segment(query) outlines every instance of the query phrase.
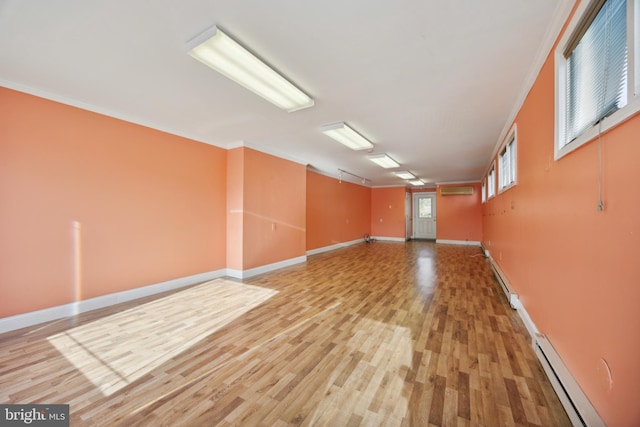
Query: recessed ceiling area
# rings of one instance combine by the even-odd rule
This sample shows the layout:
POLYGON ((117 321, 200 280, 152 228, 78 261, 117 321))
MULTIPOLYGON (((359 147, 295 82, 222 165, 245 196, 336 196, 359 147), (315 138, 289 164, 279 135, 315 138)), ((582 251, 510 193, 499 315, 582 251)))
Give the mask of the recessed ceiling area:
POLYGON ((66 0, 61 2, 0 0, 0 85, 6 86, 226 148, 243 145, 309 165, 320 172, 337 177, 340 169, 367 179, 367 186, 407 185, 394 171, 408 171, 428 184, 480 180, 518 102, 522 99, 545 51, 544 41, 554 36, 554 22, 569 0, 497 0, 442 2, 415 0, 388 2, 364 0, 310 2, 278 1, 149 1, 66 0), (215 24, 313 98, 315 106, 290 113, 279 108, 190 57, 185 46, 189 40, 215 24), (374 145, 371 150, 353 151, 320 132, 324 124, 346 122, 374 145), (386 170, 372 163, 366 156, 384 153, 398 162, 400 167, 386 170))

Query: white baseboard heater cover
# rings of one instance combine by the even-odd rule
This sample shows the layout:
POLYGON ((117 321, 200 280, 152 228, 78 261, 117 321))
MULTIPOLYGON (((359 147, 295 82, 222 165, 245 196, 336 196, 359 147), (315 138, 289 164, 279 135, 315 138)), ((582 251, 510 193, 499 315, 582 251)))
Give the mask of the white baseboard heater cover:
POLYGON ((518 296, 518 294, 512 291, 506 278, 499 267, 490 259, 491 264, 494 274, 504 293, 510 305, 514 309, 518 309, 520 306, 520 302, 518 296))
POLYGON ((541 334, 536 334, 534 348, 535 352, 541 363, 552 385, 571 421, 574 426, 602 427, 606 426, 594 408, 564 364, 546 336, 541 334))

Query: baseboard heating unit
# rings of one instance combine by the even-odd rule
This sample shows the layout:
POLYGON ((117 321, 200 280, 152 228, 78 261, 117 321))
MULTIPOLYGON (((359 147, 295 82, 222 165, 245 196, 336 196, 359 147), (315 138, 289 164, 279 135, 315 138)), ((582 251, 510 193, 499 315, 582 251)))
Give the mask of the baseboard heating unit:
POLYGON ((520 302, 517 293, 513 292, 506 277, 501 270, 493 260, 489 257, 494 274, 504 293, 510 305, 514 309, 518 309, 520 306, 520 302))
POLYGON ((552 385, 573 425, 578 426, 597 427, 606 426, 566 367, 546 336, 541 334, 536 334, 534 346, 534 350, 544 369, 552 385))

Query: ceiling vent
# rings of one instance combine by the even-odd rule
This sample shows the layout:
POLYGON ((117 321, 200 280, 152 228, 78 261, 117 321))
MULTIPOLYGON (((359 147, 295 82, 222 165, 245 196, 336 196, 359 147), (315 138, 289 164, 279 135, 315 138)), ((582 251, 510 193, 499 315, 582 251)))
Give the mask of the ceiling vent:
POLYGON ((454 187, 440 187, 440 194, 443 196, 466 195, 473 195, 473 186, 456 186, 454 187))

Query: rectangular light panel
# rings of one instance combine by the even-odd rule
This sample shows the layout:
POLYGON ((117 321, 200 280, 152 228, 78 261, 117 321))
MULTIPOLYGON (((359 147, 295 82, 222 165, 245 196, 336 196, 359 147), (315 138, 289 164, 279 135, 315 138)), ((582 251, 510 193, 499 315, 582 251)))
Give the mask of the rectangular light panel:
POLYGON ((415 176, 415 175, 408 171, 399 171, 397 172, 393 172, 395 175, 402 179, 409 180, 417 178, 415 176))
POLYGON ((321 132, 351 149, 356 150, 361 150, 373 148, 373 144, 357 132, 343 122, 331 124, 320 127, 321 132))
POLYGON ((213 26, 191 40, 187 43, 187 47, 189 55, 284 110, 290 112, 314 106, 314 101, 307 95, 215 26, 213 26))
POLYGON ((400 165, 386 154, 374 154, 376 155, 372 155, 368 156, 368 159, 375 163, 384 168, 392 168, 399 167, 400 165))

